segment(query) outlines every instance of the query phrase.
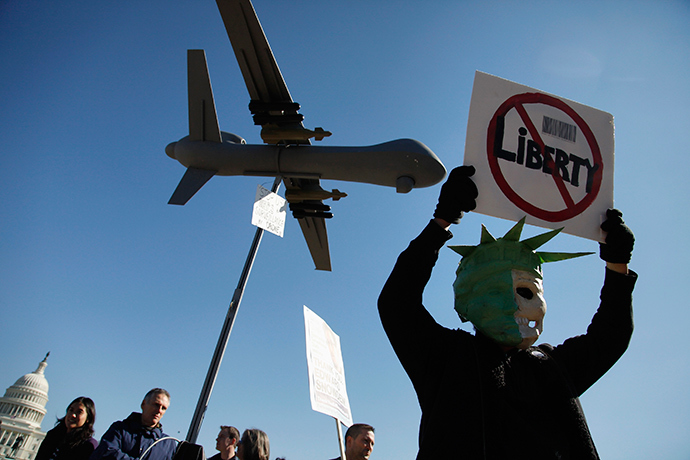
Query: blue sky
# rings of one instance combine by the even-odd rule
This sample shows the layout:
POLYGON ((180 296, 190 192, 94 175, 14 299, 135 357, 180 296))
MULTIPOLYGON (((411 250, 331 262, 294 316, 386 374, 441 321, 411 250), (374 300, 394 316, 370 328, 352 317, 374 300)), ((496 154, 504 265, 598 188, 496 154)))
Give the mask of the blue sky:
MULTIPOLYGON (((249 221, 257 183, 269 188, 273 180, 247 177, 213 178, 184 208, 166 204, 185 168, 165 155, 165 145, 187 135, 186 49, 205 48, 221 129, 261 142, 246 105, 250 101, 215 4, 212 0, 126 2, 52 1, 0 1, 0 299, 1 387, 7 388, 51 352, 46 373, 51 386, 43 430, 48 430, 74 397, 84 394, 96 400, 98 437, 113 421, 127 417, 150 387, 163 386, 173 394, 170 409, 162 421, 168 434, 185 437, 220 329, 255 232, 249 221)), ((628 352, 581 400, 602 459, 686 459, 690 450, 689 361, 685 352, 690 316, 685 288, 688 219, 687 134, 690 130, 690 4, 685 1, 362 1, 253 2, 292 95, 302 106, 306 126, 332 130, 324 145, 369 145, 400 138, 416 138, 430 147, 449 169, 461 164, 474 71, 479 70, 613 113, 616 127, 615 203, 638 238, 631 266, 640 276, 635 292, 636 329, 628 352)), ((323 318, 340 337, 353 419, 375 425, 377 437, 372 459, 414 458, 420 413, 414 391, 388 343, 376 313, 376 298, 397 256, 432 216, 439 186, 398 195, 390 188, 332 181, 323 185, 349 194, 332 206, 336 217, 328 223, 333 272, 315 271, 296 221, 288 220, 284 238, 265 235, 249 281, 199 439, 211 456, 219 424, 261 428, 269 434, 273 458, 322 459, 338 456, 334 420, 310 408, 304 340, 303 304, 323 318)), ((545 266, 545 293, 549 309, 541 341, 555 344, 584 331, 597 306, 604 268, 597 256, 545 266)), ((441 324, 464 328, 452 308, 452 283, 458 255, 443 251, 425 295, 425 304, 441 324)), ((495 236, 504 234, 511 222, 471 213, 454 230, 453 244, 477 244, 483 222, 495 236)), ((553 251, 597 251, 595 242, 562 234, 543 247, 553 251)), ((524 235, 542 233, 529 226, 524 235)))

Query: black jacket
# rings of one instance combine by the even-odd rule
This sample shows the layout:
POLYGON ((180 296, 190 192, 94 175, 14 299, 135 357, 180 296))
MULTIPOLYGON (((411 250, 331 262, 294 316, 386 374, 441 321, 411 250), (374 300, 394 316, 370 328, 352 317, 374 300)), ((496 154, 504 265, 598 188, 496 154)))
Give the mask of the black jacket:
POLYGON ((169 436, 163 432, 160 424, 152 429, 146 429, 141 424, 141 413, 132 412, 125 420, 114 422, 102 437, 98 446, 91 456, 90 460, 106 459, 111 460, 129 460, 140 457, 158 440, 162 440, 152 448, 146 456, 146 460, 171 460, 177 448, 177 439, 161 439, 169 436))
POLYGON ((460 458, 475 459, 598 459, 578 397, 607 371, 625 351, 632 333, 632 293, 637 274, 624 275, 607 270, 599 308, 585 334, 568 340, 556 347, 544 345, 523 350, 515 349, 506 353, 494 342, 478 333, 474 335, 462 330, 452 330, 438 325, 422 304, 422 294, 437 258, 439 248, 453 235, 432 221, 400 256, 379 298, 379 312, 383 326, 396 353, 415 388, 422 411, 417 459, 460 458))
POLYGON ((64 423, 60 423, 52 429, 48 431, 37 452, 35 460, 87 460, 98 444, 94 437, 84 441, 75 446, 69 446, 65 443, 67 434, 67 431, 64 423))

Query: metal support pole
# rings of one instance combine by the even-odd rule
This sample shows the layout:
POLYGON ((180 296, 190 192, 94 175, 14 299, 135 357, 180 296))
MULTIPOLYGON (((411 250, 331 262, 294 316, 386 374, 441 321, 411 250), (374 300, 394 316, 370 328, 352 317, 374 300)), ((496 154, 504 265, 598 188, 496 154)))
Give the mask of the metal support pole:
MULTIPOLYGON (((217 376, 227 345, 232 329, 237 312, 239 308, 247 280, 251 271, 263 234, 264 230, 258 227, 256 232, 239 281, 231 302, 211 361, 201 393, 186 438, 187 442, 195 444, 199 433, 217 376)), ((280 185, 281 177, 277 176, 274 181, 271 191, 276 194, 280 185)))
POLYGON ((334 417, 336 423, 339 446, 341 455, 341 460, 346 460, 345 445, 343 438, 341 425, 341 421, 337 418, 334 417))

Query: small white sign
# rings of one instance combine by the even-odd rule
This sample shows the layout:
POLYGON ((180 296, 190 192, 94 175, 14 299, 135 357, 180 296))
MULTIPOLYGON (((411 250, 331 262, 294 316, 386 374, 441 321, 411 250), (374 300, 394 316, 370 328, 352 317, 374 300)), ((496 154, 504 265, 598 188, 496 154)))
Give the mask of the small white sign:
POLYGON ((286 200, 283 198, 258 184, 253 210, 251 223, 256 226, 276 235, 283 238, 287 210, 286 200))
POLYGON ((464 164, 475 166, 476 172, 473 178, 479 190, 476 212, 516 221, 526 216, 526 223, 548 228, 564 228, 564 232, 601 242, 603 235, 599 227, 605 216, 606 209, 613 207, 614 132, 613 116, 608 113, 482 72, 476 72, 471 101, 466 140, 464 164))
POLYGON ((332 416, 348 427, 352 424, 352 417, 346 387, 343 361, 341 352, 339 336, 334 333, 326 322, 304 305, 304 310, 306 345, 311 404, 313 410, 332 416))

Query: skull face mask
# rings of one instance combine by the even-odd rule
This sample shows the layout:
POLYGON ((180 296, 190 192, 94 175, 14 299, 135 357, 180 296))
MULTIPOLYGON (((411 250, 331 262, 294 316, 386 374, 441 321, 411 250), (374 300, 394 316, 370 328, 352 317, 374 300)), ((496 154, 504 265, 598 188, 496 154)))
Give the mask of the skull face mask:
POLYGON ((463 256, 456 273, 454 285, 455 297, 455 308, 463 322, 470 321, 478 331, 502 345, 521 348, 527 348, 535 342, 543 330, 543 321, 546 310, 546 304, 543 293, 541 264, 586 255, 592 253, 558 253, 536 252, 535 250, 559 233, 563 229, 557 229, 521 242, 519 240, 525 220, 523 217, 503 238, 495 239, 483 225, 481 241, 478 246, 453 246, 449 247, 463 256))
POLYGON ((543 295, 543 287, 541 279, 528 272, 519 270, 512 270, 512 274, 514 298, 517 305, 517 310, 514 315, 522 339, 521 343, 516 346, 519 348, 527 348, 535 342, 543 330, 543 322, 546 311, 546 302, 543 295))

